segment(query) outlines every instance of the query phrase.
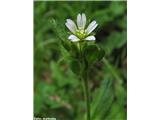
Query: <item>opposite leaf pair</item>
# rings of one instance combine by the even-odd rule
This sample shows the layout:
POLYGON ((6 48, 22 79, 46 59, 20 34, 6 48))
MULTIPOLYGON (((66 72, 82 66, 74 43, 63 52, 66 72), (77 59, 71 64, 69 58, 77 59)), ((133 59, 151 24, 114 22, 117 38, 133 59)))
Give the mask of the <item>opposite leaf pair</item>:
POLYGON ((100 61, 104 56, 105 55, 105 51, 101 48, 99 47, 95 44, 84 43, 76 44, 72 42, 68 42, 64 41, 66 42, 63 41, 63 46, 68 52, 70 56, 69 58, 70 64, 70 66, 73 72, 77 74, 80 74, 80 70, 84 71, 84 69, 88 69, 89 67, 95 63, 100 61))

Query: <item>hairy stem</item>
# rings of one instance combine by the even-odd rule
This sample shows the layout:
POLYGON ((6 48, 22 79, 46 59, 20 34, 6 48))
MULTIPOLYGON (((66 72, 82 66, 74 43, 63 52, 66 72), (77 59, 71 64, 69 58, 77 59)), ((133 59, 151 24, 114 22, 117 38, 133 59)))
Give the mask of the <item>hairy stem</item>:
POLYGON ((87 120, 91 120, 90 115, 90 97, 89 92, 88 79, 87 80, 88 76, 88 69, 85 62, 85 59, 83 59, 83 54, 82 45, 80 42, 79 45, 80 55, 82 66, 84 66, 84 68, 82 70, 81 78, 83 83, 82 86, 83 84, 82 88, 83 86, 85 100, 86 102, 87 116, 87 120))
POLYGON ((89 89, 87 77, 87 75, 86 73, 83 77, 84 87, 84 93, 86 102, 87 114, 87 120, 91 120, 90 117, 90 100, 89 89))

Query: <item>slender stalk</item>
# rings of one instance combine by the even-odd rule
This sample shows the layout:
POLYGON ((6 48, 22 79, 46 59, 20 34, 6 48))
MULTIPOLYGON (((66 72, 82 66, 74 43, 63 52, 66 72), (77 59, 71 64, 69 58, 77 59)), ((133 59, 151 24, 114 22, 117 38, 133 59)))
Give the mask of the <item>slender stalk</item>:
MULTIPOLYGON (((82 86, 83 84, 82 88, 83 86, 85 100, 86 102, 87 116, 87 120, 91 120, 90 115, 90 96, 89 92, 88 79, 87 80, 88 76, 88 69, 85 67, 84 67, 81 78, 83 83, 82 86)), ((82 48, 82 44, 80 42, 79 44, 80 56, 82 65, 86 66, 85 65, 85 62, 83 58, 82 48)))
POLYGON ((84 87, 84 92, 86 104, 87 112, 87 120, 91 120, 90 115, 90 98, 89 89, 87 77, 87 75, 86 73, 83 77, 84 87))

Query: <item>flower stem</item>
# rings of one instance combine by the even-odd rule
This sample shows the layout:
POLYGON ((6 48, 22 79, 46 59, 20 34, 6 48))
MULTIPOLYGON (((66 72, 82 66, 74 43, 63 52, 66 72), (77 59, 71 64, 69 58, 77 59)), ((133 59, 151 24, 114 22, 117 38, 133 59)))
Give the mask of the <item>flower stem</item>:
POLYGON ((84 87, 84 93, 86 102, 87 114, 87 120, 91 120, 90 117, 90 100, 89 89, 87 77, 87 75, 86 73, 83 77, 84 87))
MULTIPOLYGON (((90 97, 89 92, 88 79, 87 80, 88 76, 88 69, 85 63, 85 60, 83 59, 81 59, 81 62, 83 66, 85 66, 82 71, 83 71, 81 75, 81 77, 83 84, 82 83, 83 87, 82 85, 84 91, 84 95, 86 103, 87 115, 87 120, 91 120, 90 115, 90 97)), ((83 54, 82 45, 83 44, 79 43, 80 57, 81 58, 83 58, 83 54)))

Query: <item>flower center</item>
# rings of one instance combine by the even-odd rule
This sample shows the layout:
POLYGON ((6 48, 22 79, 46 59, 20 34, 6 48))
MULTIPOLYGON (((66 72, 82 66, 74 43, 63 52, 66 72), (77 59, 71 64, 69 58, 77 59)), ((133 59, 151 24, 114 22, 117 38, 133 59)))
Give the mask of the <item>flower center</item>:
POLYGON ((78 31, 77 29, 76 35, 80 40, 84 39, 86 36, 84 29, 79 29, 78 31))

